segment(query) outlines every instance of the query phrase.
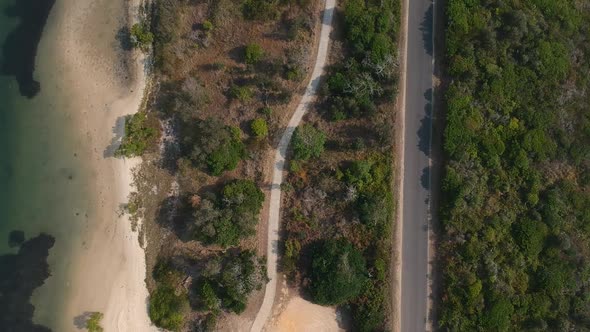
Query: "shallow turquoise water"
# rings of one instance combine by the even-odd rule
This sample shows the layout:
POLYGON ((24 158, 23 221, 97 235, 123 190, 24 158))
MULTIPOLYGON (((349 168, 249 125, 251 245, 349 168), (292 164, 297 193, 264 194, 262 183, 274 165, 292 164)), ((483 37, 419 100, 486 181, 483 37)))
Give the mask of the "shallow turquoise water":
MULTIPOLYGON (((41 64, 35 69, 34 77, 40 84, 41 90, 34 98, 23 97, 15 76, 0 76, 0 255, 15 254, 18 250, 17 246, 10 248, 8 244, 9 233, 14 230, 24 230, 26 240, 35 237, 43 232, 55 237, 55 245, 50 249, 48 260, 51 275, 42 287, 36 289, 31 300, 35 306, 35 322, 60 330, 55 325, 62 299, 67 291, 67 271, 69 266, 72 243, 85 226, 91 205, 88 181, 91 175, 89 168, 84 166, 84 160, 88 160, 88 152, 83 150, 81 138, 76 136, 66 95, 67 87, 60 81, 58 59, 43 58, 41 62, 39 57, 51 57, 51 49, 38 51, 36 62, 41 64)), ((4 45, 8 35, 16 29, 19 19, 6 16, 6 10, 16 2, 29 0, 0 0, 0 44, 4 45)), ((7 297, 0 295, 0 306, 10 306, 7 297)), ((1 52, 0 62, 6 62, 1 52)), ((52 25, 51 16, 46 26, 52 25)), ((0 324, 4 324, 2 318, 0 313, 0 324)), ((0 265, 1 269, 11 265, 0 265)))

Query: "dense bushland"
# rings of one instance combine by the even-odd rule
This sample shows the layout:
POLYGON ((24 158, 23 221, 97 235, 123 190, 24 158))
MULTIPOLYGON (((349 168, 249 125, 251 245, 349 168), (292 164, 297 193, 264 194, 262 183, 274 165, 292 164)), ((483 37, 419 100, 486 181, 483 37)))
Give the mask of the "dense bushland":
POLYGON ((541 1, 449 0, 447 5, 446 60, 450 83, 445 94, 447 121, 444 137, 444 148, 447 159, 443 184, 441 218, 443 234, 439 250, 443 284, 440 302, 439 327, 445 331, 582 331, 590 329, 590 119, 588 109, 590 12, 587 5, 579 1, 541 1))
POLYGON ((387 271, 393 210, 392 187, 392 112, 396 89, 397 53, 396 47, 399 22, 399 2, 392 0, 380 1, 348 0, 342 2, 336 15, 343 37, 341 48, 334 48, 333 63, 323 84, 317 110, 308 115, 307 122, 296 130, 292 142, 292 156, 287 186, 287 213, 284 227, 286 235, 282 267, 294 283, 309 280, 308 290, 313 301, 322 304, 339 305, 351 309, 355 331, 369 331, 386 329, 387 271))

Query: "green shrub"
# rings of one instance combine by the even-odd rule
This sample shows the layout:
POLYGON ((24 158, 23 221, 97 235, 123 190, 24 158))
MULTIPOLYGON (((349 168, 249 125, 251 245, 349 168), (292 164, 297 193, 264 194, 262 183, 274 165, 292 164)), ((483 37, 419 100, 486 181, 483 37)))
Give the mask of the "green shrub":
POLYGON ((267 281, 265 264, 263 259, 258 258, 252 251, 239 251, 234 253, 226 253, 222 259, 222 265, 217 274, 205 276, 200 291, 200 298, 207 308, 215 313, 220 309, 224 309, 240 314, 245 308, 248 300, 248 296, 255 290, 260 290, 267 281))
POLYGON ((88 332, 102 332, 104 331, 103 327, 100 326, 100 322, 104 316, 103 313, 97 312, 93 312, 90 316, 86 323, 86 327, 88 330, 88 332))
POLYGON ((291 160, 289 164, 289 171, 292 172, 299 172, 302 168, 302 166, 300 162, 296 160, 291 160))
POLYGON ((213 30, 214 27, 212 22, 208 20, 205 20, 202 25, 204 31, 209 31, 213 30))
POLYGON ((248 44, 245 48, 244 60, 246 64, 252 65, 258 62, 262 59, 264 55, 264 51, 261 46, 255 43, 250 43, 252 44, 248 44))
POLYGON ((154 128, 149 126, 147 122, 147 112, 139 112, 135 114, 127 116, 125 122, 125 135, 120 146, 115 152, 115 156, 121 156, 128 157, 141 156, 147 149, 151 143, 153 143, 156 138, 157 130, 154 128))
POLYGON ((237 245, 240 239, 252 235, 259 217, 259 213, 264 200, 264 195, 260 189, 251 180, 237 180, 226 185, 222 190, 221 197, 215 201, 204 199, 195 213, 195 222, 196 228, 195 237, 209 243, 215 243, 225 247, 237 245))
POLYGON ((246 154, 245 147, 241 140, 241 136, 239 128, 227 126, 216 120, 208 119, 204 121, 200 121, 195 125, 193 134, 197 137, 186 137, 191 150, 190 157, 191 161, 198 166, 204 168, 209 171, 212 175, 219 176, 225 171, 229 171, 236 168, 240 160, 244 158, 246 154))
POLYGON ((183 324, 183 312, 188 304, 188 301, 185 295, 176 295, 175 290, 172 286, 164 284, 165 285, 158 285, 155 291, 151 293, 149 304, 149 314, 150 318, 155 325, 159 327, 174 331, 179 331, 183 324))
POLYGON ((324 305, 338 305, 344 303, 360 294, 364 287, 366 282, 366 270, 365 261, 360 252, 345 240, 328 240, 317 245, 312 255, 311 282, 309 289, 313 302, 324 305))
POLYGON ((297 160, 306 160, 310 158, 316 158, 320 156, 324 150, 324 147, 326 139, 326 135, 320 130, 309 124, 303 124, 295 129, 293 136, 292 142, 294 157, 297 160))
POLYGON ((363 332, 380 331, 380 328, 385 320, 385 312, 386 294, 385 290, 373 281, 367 281, 360 296, 352 302, 352 313, 354 328, 355 331, 363 332))
POLYGON ((242 11, 245 18, 252 20, 268 20, 275 19, 278 14, 277 6, 278 4, 278 0, 244 0, 242 3, 242 11))
POLYGON ((212 174, 218 176, 224 171, 232 170, 236 168, 238 163, 245 155, 245 149, 239 137, 239 128, 228 128, 231 132, 231 138, 224 142, 207 157, 207 163, 212 174))
POLYGON ((483 319, 484 326, 487 330, 492 331, 508 331, 510 326, 510 322, 514 311, 514 307, 508 299, 503 298, 498 300, 489 307, 483 319))
POLYGON ((272 116, 273 111, 272 110, 270 107, 263 107, 258 110, 259 113, 267 117, 267 118, 271 116, 272 116))
POLYGON ((242 102, 247 102, 251 100, 253 96, 253 91, 250 87, 246 86, 237 86, 235 85, 230 88, 230 96, 233 98, 238 100, 242 102))
POLYGON ((370 227, 385 225, 390 218, 390 210, 388 207, 390 203, 387 196, 380 193, 369 192, 367 193, 361 193, 358 197, 355 203, 356 210, 362 223, 370 227))
POLYGON ((166 259, 159 259, 153 269, 152 274, 155 281, 159 283, 172 284, 176 284, 182 281, 182 273, 175 268, 172 264, 170 260, 166 259))
POLYGON ((251 129, 253 133, 256 137, 260 139, 266 137, 268 134, 268 128, 267 124, 265 120, 261 118, 257 118, 251 122, 251 129))
POLYGON ((131 28, 131 40, 133 45, 144 50, 150 47, 154 40, 154 36, 150 30, 148 25, 141 23, 135 23, 131 28))
POLYGON ((205 281, 202 286, 200 292, 200 298, 203 303, 206 310, 218 311, 221 305, 221 301, 217 296, 210 282, 205 281))
POLYGON ((372 167, 372 162, 365 160, 354 160, 351 164, 346 170, 344 174, 344 178, 347 183, 355 186, 361 190, 365 185, 369 185, 373 182, 372 167))
POLYGON ((536 260, 538 255, 542 251, 547 231, 547 227, 542 221, 535 221, 528 219, 527 219, 514 223, 514 237, 527 259, 536 260))
POLYGON ((285 78, 288 80, 293 81, 297 81, 301 79, 303 75, 302 74, 301 70, 298 68, 290 68, 286 71, 285 76, 285 78))

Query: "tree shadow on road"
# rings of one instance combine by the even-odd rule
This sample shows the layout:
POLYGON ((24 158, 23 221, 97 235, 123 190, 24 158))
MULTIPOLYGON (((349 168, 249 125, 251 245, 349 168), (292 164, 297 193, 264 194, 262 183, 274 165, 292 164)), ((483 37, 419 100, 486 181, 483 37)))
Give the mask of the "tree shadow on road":
POLYGON ((433 50, 434 52, 433 43, 433 4, 431 3, 428 9, 425 14, 422 22, 420 26, 420 31, 422 32, 422 36, 424 49, 428 55, 433 56, 433 50))

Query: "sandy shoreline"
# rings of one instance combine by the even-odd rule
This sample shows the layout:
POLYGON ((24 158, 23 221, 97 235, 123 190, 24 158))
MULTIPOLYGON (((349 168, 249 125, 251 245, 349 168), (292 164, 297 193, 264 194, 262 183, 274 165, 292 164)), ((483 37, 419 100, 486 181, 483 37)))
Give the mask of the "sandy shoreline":
POLYGON ((129 4, 132 13, 137 13, 138 1, 133 0, 126 4, 115 0, 67 0, 56 3, 53 14, 54 26, 48 29, 47 36, 56 52, 55 57, 63 67, 63 78, 71 88, 67 101, 73 111, 71 116, 91 158, 87 161, 92 171, 93 210, 88 211, 86 231, 73 243, 73 256, 68 275, 66 301, 58 324, 60 331, 80 331, 89 312, 99 311, 105 314, 102 324, 106 331, 145 331, 156 330, 151 324, 147 314, 147 289, 145 283, 145 252, 139 245, 138 232, 133 232, 128 218, 121 215, 121 206, 126 203, 132 181, 132 168, 139 163, 139 159, 113 159, 112 154, 123 133, 123 116, 137 112, 141 104, 146 83, 143 56, 136 52, 127 54, 132 60, 127 63, 123 62, 116 35, 126 20, 125 13, 129 4))

